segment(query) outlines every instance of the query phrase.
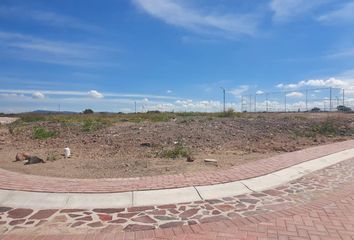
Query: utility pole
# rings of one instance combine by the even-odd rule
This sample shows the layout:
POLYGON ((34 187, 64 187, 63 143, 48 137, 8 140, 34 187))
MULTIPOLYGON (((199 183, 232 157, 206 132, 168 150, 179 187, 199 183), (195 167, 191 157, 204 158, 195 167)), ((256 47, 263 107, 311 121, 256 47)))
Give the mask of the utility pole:
POLYGON ((332 111, 332 87, 330 87, 330 107, 329 111, 332 111))
POLYGON ((286 91, 284 96, 285 98, 285 112, 287 112, 287 96, 286 91))
POLYGON ((306 110, 308 113, 308 91, 306 88, 306 110))
POLYGON ((135 113, 137 113, 137 104, 135 100, 134 104, 135 108, 135 113))
POLYGON ((251 99, 252 101, 251 97, 252 99, 252 95, 250 95, 249 98, 249 110, 251 113, 252 109, 252 104, 251 99))
POLYGON ((257 112, 257 105, 256 107, 257 103, 257 94, 255 94, 254 101, 254 112, 257 112))
POLYGON ((266 93, 266 112, 268 112, 268 93, 266 93))
POLYGON ((226 93, 225 88, 221 87, 220 87, 222 89, 223 93, 223 112, 226 112, 226 102, 225 91, 226 93))
POLYGON ((61 107, 60 103, 58 107, 59 111, 60 113, 61 111, 61 107))
POLYGON ((345 106, 345 91, 343 87, 342 100, 342 105, 345 106))
POLYGON ((243 94, 241 97, 241 112, 243 112, 243 108, 244 104, 243 99, 243 94))

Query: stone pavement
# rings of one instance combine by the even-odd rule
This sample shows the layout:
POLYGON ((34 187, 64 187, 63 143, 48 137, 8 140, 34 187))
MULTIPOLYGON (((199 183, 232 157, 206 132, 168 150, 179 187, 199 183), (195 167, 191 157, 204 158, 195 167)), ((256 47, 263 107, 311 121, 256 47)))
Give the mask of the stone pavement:
POLYGON ((3 235, 0 239, 111 239, 354 239, 354 159, 350 159, 324 169, 314 172, 303 177, 278 187, 259 192, 253 192, 249 194, 201 201, 155 206, 103 209, 51 209, 39 210, 19 208, 0 207, 0 231, 3 235))

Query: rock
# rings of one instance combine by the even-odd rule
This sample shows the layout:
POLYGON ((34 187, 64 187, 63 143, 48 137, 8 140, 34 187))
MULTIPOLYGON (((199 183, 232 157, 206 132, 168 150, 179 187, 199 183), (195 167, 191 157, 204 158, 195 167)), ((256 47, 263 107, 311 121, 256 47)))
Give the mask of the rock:
POLYGON ((15 161, 22 161, 27 160, 30 156, 30 154, 25 152, 19 152, 21 153, 17 153, 16 156, 15 161))
POLYGON ((143 143, 141 143, 140 146, 145 147, 151 147, 151 143, 147 142, 143 143))
POLYGON ((187 158, 187 162, 194 162, 195 159, 191 156, 188 156, 187 158))

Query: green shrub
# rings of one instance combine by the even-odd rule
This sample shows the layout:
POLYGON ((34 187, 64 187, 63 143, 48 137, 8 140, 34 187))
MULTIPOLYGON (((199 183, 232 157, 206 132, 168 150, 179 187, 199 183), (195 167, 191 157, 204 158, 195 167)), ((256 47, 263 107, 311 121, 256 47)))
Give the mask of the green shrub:
POLYGON ((187 148, 179 144, 172 149, 163 150, 160 155, 162 157, 167 158, 171 158, 173 159, 181 157, 187 157, 191 155, 190 150, 187 148))
POLYGON ((33 138, 36 139, 42 140, 55 137, 59 134, 58 133, 54 131, 50 131, 45 129, 46 128, 40 127, 34 127, 33 130, 33 138))
POLYGON ((85 109, 83 112, 83 114, 92 114, 95 112, 91 109, 85 109))
POLYGON ((333 122, 327 121, 326 122, 318 124, 312 127, 312 131, 315 133, 327 136, 332 136, 336 135, 337 131, 335 126, 334 126, 333 122))
POLYGON ((108 123, 103 121, 91 119, 88 119, 83 121, 82 130, 85 132, 90 132, 95 131, 102 128, 106 127, 108 124, 108 123))
POLYGON ((234 109, 230 108, 225 112, 219 113, 218 116, 221 117, 241 117, 242 115, 242 113, 236 112, 235 113, 234 109))

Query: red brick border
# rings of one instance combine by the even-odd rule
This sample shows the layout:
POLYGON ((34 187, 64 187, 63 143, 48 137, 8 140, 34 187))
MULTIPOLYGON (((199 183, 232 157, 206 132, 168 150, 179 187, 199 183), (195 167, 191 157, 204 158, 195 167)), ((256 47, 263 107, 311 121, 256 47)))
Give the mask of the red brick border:
POLYGON ((194 186, 209 185, 230 182, 260 176, 301 163, 307 161, 347 149, 354 148, 354 140, 341 142, 320 146, 310 148, 294 152, 283 154, 269 158, 263 159, 224 170, 172 175, 151 176, 147 177, 129 178, 101 179, 73 179, 57 178, 29 175, 9 171, 0 168, 0 189, 44 192, 99 193, 120 192, 142 190, 163 189, 172 188, 194 186))

